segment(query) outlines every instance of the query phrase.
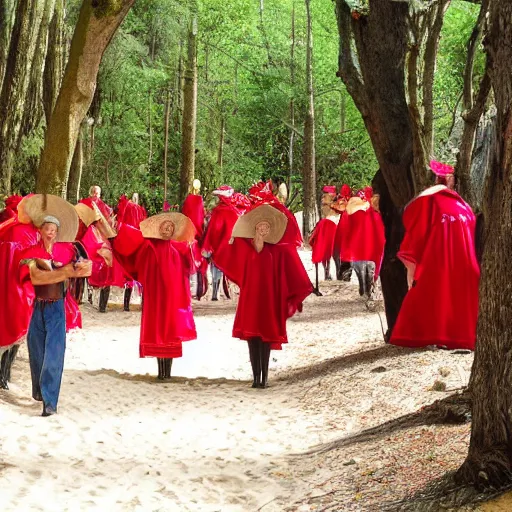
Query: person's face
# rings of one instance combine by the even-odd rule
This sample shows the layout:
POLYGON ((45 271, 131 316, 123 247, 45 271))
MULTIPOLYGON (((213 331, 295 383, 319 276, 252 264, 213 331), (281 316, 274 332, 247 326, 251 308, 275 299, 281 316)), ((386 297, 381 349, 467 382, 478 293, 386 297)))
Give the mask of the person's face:
POLYGON ((170 240, 174 233, 175 227, 172 221, 169 220, 164 222, 160 225, 159 232, 160 236, 165 240, 170 240))
POLYGON ((40 231, 43 240, 50 243, 55 241, 58 233, 58 228, 55 224, 51 223, 46 223, 41 226, 40 231))
POLYGON ((98 186, 94 186, 91 190, 90 198, 98 198, 98 200, 101 196, 101 188, 98 186))
POLYGON ((256 226, 256 234, 263 238, 267 237, 270 232, 270 224, 266 221, 260 221, 256 226))

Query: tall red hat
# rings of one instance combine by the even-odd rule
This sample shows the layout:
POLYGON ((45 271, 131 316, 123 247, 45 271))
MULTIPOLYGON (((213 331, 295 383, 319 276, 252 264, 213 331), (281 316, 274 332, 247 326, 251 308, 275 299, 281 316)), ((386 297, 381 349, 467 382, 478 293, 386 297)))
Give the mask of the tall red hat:
POLYGON ((441 177, 445 177, 451 174, 454 174, 454 168, 448 164, 444 164, 440 162, 433 160, 430 161, 430 166, 432 171, 436 176, 441 177))
POLYGON ((347 200, 352 196, 352 192, 351 187, 347 184, 342 185, 342 186, 340 190, 340 196, 345 199, 347 200))
POLYGON ((233 188, 227 185, 222 185, 212 192, 213 195, 225 197, 229 197, 233 196, 234 192, 233 188))
POLYGON ((334 186, 324 186, 322 190, 324 192, 322 193, 332 194, 336 195, 336 187, 334 186))

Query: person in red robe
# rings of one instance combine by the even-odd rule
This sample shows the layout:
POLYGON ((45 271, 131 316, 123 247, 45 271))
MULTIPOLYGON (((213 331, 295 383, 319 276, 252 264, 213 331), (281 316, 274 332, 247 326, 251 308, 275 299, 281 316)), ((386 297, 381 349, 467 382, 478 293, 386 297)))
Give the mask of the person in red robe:
POLYGON ((109 224, 113 227, 114 222, 113 215, 113 209, 102 200, 101 197, 102 189, 97 185, 92 185, 89 190, 89 197, 80 200, 79 203, 83 203, 87 205, 92 208, 92 202, 96 205, 109 224))
POLYGON ((156 357, 158 361, 158 380, 171 379, 172 360, 182 356, 182 343, 197 338, 191 303, 189 277, 195 270, 191 249, 196 231, 190 219, 182 214, 173 212, 155 215, 141 222, 140 230, 126 224, 121 225, 117 236, 114 241, 114 251, 133 278, 142 284, 144 291, 140 336, 140 357, 156 357))
POLYGON ((233 328, 233 337, 247 341, 253 374, 252 388, 265 388, 268 384, 268 368, 271 349, 280 350, 283 344, 288 342, 286 327, 286 320, 302 309, 302 303, 313 290, 311 283, 294 244, 284 242, 289 224, 287 216, 272 205, 265 204, 255 207, 239 218, 232 231, 233 242, 222 247, 217 256, 218 265, 231 281, 239 286, 240 292, 233 328))
POLYGON ((338 222, 334 239, 333 256, 335 263, 337 280, 341 280, 350 282, 352 271, 351 262, 342 261, 341 256, 342 226, 343 228, 342 218, 345 213, 348 202, 352 196, 352 190, 350 186, 344 183, 340 189, 339 194, 334 202, 329 206, 340 215, 338 222))
POLYGON ((471 208, 454 190, 446 186, 448 174, 453 175, 453 168, 444 164, 442 168, 433 161, 432 170, 438 175, 437 184, 423 191, 406 206, 403 215, 405 234, 398 256, 407 268, 409 290, 403 302, 389 343, 407 347, 423 347, 431 345, 449 349, 475 349, 478 308, 478 292, 480 271, 475 252, 474 236, 476 220, 471 208))
POLYGON ((318 287, 318 264, 322 264, 324 268, 324 274, 325 280, 331 280, 330 267, 330 261, 333 256, 335 236, 338 223, 340 218, 338 213, 330 207, 333 202, 336 195, 336 187, 332 186, 323 186, 322 209, 322 214, 323 218, 317 223, 309 239, 309 243, 312 248, 312 261, 315 265, 316 273, 316 291, 319 292, 318 287))
MULTIPOLYGON (((128 200, 124 193, 120 198, 116 210, 117 214, 116 217, 118 225, 127 224, 139 229, 139 227, 141 222, 147 218, 147 213, 144 207, 139 204, 139 197, 138 193, 134 193, 131 200, 128 200)), ((124 296, 124 311, 128 311, 130 310, 129 306, 133 287, 138 285, 137 282, 127 278, 125 283, 124 296)))
POLYGON ((342 261, 350 261, 358 277, 361 295, 371 296, 374 282, 378 279, 383 257, 385 242, 385 231, 381 215, 378 209, 378 195, 374 195, 372 187, 366 187, 348 201, 346 211, 341 220, 341 249, 340 256, 342 261))
POLYGON ((221 246, 228 243, 234 226, 241 213, 233 201, 233 197, 235 193, 233 188, 226 185, 223 185, 211 193, 218 198, 218 204, 212 209, 202 245, 202 255, 206 258, 210 258, 210 262, 212 277, 212 301, 217 301, 220 284, 223 278, 222 272, 215 263, 217 253, 221 246))
POLYGON ((195 297, 198 301, 206 294, 208 285, 207 276, 208 261, 202 256, 201 251, 202 240, 204 231, 205 215, 205 210, 203 198, 200 193, 201 183, 198 179, 194 179, 192 193, 188 194, 184 201, 181 212, 191 220, 196 229, 196 242, 192 247, 192 249, 197 270, 192 279, 193 284, 195 281, 195 297))

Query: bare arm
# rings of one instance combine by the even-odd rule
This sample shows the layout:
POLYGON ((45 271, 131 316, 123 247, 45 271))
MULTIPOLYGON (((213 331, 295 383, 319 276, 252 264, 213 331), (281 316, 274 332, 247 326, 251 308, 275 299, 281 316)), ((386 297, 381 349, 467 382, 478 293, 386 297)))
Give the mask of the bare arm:
POLYGON ((92 262, 85 262, 76 265, 76 270, 73 264, 68 264, 61 268, 51 271, 38 269, 35 262, 29 262, 30 278, 33 285, 44 285, 62 282, 69 278, 86 277, 90 276, 92 267, 92 262))

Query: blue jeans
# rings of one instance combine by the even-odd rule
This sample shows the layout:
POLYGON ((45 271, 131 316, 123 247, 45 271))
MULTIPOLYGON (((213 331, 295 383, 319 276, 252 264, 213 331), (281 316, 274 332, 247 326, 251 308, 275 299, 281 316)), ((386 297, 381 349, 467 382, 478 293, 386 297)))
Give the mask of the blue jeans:
POLYGON ((35 301, 27 337, 32 383, 32 392, 34 399, 41 395, 45 406, 51 407, 56 410, 60 391, 66 344, 66 329, 64 299, 52 302, 35 301))

